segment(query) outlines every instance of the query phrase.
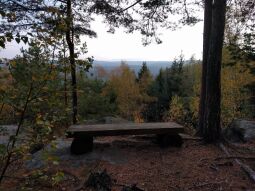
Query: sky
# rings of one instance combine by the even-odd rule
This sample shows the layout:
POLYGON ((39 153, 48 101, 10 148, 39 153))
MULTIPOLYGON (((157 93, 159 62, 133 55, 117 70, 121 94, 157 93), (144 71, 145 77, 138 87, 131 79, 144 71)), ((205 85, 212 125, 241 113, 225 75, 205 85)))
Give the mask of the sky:
MULTIPOLYGON (((156 44, 154 41, 152 44, 145 46, 142 45, 142 37, 139 32, 135 32, 131 34, 126 34, 122 28, 116 30, 115 34, 107 33, 107 27, 102 23, 100 17, 92 23, 91 28, 97 32, 97 38, 82 37, 82 40, 87 42, 88 53, 82 57, 93 56, 95 60, 103 60, 108 61, 117 60, 121 60, 158 61, 167 61, 172 60, 177 57, 183 52, 185 59, 189 59, 193 54, 196 59, 201 59, 202 55, 203 33, 203 22, 201 22, 192 27, 188 26, 183 27, 175 31, 169 30, 164 29, 159 31, 161 34, 160 39, 164 42, 161 44, 156 44)), ((0 58, 12 58, 20 53, 20 48, 24 46, 24 44, 17 44, 14 42, 7 44, 6 49, 0 49, 0 58)))

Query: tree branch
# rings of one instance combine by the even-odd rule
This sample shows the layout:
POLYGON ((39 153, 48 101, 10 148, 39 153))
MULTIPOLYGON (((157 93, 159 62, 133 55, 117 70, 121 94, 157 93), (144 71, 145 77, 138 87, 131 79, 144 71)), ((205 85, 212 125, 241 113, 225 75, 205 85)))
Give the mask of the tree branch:
POLYGON ((26 11, 44 11, 45 9, 45 7, 41 8, 43 7, 31 8, 30 8, 22 4, 21 4, 14 0, 10 0, 10 1, 19 7, 26 11))
MULTIPOLYGON (((255 172, 247 165, 243 163, 239 160, 237 158, 233 158, 235 162, 239 165, 250 178, 254 183, 255 181, 255 172)), ((221 148, 223 152, 228 156, 226 157, 231 157, 231 156, 226 147, 221 143, 220 143, 219 147, 221 148)))
POLYGON ((129 9, 142 1, 143 0, 139 0, 129 6, 123 9, 118 13, 121 13, 127 11, 129 9))
POLYGON ((255 160, 255 157, 251 156, 246 157, 248 156, 226 156, 224 157, 218 157, 213 160, 215 160, 230 159, 240 159, 251 160, 255 160))
MULTIPOLYGON (((18 139, 16 139, 19 134, 20 130, 24 120, 24 118, 27 108, 29 101, 29 99, 32 93, 33 86, 33 82, 31 82, 30 88, 28 93, 24 107, 21 115, 17 130, 16 129, 15 137, 12 141, 11 148, 11 150, 13 150, 15 146, 16 140, 18 139)), ((10 161, 12 156, 12 152, 9 152, 6 160, 5 164, 1 173, 0 180, 0 185, 5 175, 6 171, 10 164, 10 161)))

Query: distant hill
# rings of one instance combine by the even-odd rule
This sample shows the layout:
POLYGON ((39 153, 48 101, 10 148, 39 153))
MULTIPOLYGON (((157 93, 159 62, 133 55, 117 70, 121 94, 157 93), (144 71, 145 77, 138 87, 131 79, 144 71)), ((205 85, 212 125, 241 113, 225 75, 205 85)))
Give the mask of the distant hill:
MULTIPOLYGON (((161 68, 163 69, 167 67, 170 67, 172 62, 170 61, 146 61, 146 63, 149 69, 153 76, 157 76, 161 68)), ((93 66, 102 66, 107 72, 111 71, 121 65, 121 61, 102 61, 96 60, 93 62, 93 66)), ((137 74, 140 69, 142 65, 143 61, 123 61, 137 74)), ((96 68, 94 67, 88 72, 91 74, 95 77, 96 77, 96 68)))
MULTIPOLYGON (((146 63, 150 71, 154 77, 157 76, 161 68, 164 69, 167 67, 170 67, 172 63, 171 61, 146 61, 146 63)), ((122 61, 102 61, 96 60, 93 62, 93 66, 101 66, 108 72, 109 72, 120 66, 121 62, 122 61)), ((130 68, 130 69, 134 71, 136 76, 141 68, 143 61, 124 61, 130 68)), ((4 68, 8 67, 8 64, 9 60, 7 59, 0 59, 0 68, 4 68)), ((90 69, 88 73, 90 74, 89 76, 97 77, 96 74, 97 74, 96 67, 94 67, 90 69)))

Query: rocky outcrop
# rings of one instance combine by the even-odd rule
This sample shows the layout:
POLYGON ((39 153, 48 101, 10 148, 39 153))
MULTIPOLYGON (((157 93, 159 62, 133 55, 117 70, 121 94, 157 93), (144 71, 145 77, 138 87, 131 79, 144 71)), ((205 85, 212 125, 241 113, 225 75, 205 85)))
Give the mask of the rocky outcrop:
POLYGON ((255 121, 238 119, 239 120, 234 120, 230 125, 230 126, 223 131, 223 137, 232 142, 247 142, 253 140, 255 140, 255 121))

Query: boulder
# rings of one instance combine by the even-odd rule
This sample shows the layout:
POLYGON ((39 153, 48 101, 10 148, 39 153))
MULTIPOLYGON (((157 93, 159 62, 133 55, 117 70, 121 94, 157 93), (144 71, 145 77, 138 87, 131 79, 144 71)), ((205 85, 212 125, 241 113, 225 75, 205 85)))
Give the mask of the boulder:
POLYGON ((224 130, 223 133, 224 138, 232 142, 248 142, 252 140, 255 140, 255 121, 238 119, 239 120, 233 120, 229 127, 224 130))

